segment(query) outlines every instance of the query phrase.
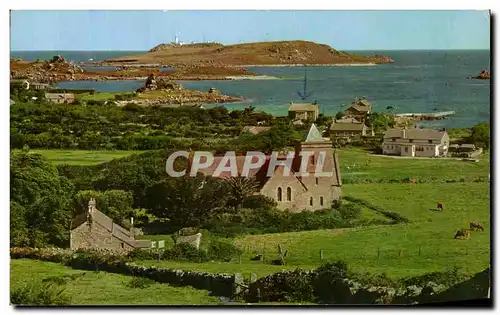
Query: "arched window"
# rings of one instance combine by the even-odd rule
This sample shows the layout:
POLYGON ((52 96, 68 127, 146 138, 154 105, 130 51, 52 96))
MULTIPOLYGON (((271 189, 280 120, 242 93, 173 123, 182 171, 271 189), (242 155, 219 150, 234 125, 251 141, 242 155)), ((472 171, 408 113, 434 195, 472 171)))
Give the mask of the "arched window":
POLYGON ((287 201, 291 201, 292 195, 292 191, 291 187, 287 187, 287 201))
POLYGON ((324 201, 322 195, 320 198, 320 205, 323 206, 324 201))
POLYGON ((319 182, 319 178, 317 177, 315 178, 316 184, 317 186, 319 182))
POLYGON ((280 187, 278 187, 277 196, 278 201, 282 201, 282 188, 280 187))
POLYGON ((310 206, 313 206, 313 197, 310 197, 310 206))

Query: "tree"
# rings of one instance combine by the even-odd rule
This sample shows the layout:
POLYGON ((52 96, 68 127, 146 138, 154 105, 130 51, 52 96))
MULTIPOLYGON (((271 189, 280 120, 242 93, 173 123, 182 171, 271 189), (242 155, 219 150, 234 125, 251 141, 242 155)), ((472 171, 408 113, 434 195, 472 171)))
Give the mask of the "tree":
POLYGON ((199 227, 204 223, 209 221, 214 215, 223 211, 226 205, 228 193, 226 187, 221 180, 199 175, 193 178, 187 177, 165 179, 149 187, 146 192, 146 208, 150 209, 152 214, 161 219, 169 219, 169 232, 173 232, 185 227, 199 227))
POLYGON ((336 119, 342 119, 340 118, 344 117, 344 112, 340 111, 336 113, 335 118, 336 119))
POLYGON ((469 139, 473 144, 484 147, 485 149, 489 149, 490 143, 490 124, 486 122, 483 122, 476 125, 472 128, 472 132, 470 137, 469 139))
POLYGON ((71 201, 70 197, 73 191, 73 187, 66 178, 60 177, 57 169, 46 159, 38 154, 22 152, 11 153, 10 174, 11 218, 11 246, 23 246, 40 247, 49 245, 63 247, 68 245, 69 233, 69 224, 72 216, 71 209, 71 201))
POLYGON ((227 186, 229 195, 228 205, 232 206, 235 210, 239 210, 243 207, 243 203, 251 196, 256 192, 258 187, 257 183, 253 180, 249 179, 245 177, 232 177, 224 181, 227 186))
POLYGON ((86 211, 90 198, 95 198, 98 210, 107 215, 119 224, 127 227, 130 218, 133 213, 133 198, 131 192, 120 190, 110 190, 102 191, 87 190, 83 191, 79 191, 74 197, 75 205, 75 215, 86 211))

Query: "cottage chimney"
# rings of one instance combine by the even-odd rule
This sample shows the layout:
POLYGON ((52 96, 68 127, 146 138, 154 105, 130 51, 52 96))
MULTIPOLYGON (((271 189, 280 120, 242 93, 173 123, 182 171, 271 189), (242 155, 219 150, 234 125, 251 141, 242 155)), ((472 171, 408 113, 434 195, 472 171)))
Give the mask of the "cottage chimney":
POLYGON ((88 210, 89 214, 93 213, 96 208, 96 200, 93 198, 92 197, 89 201, 88 206, 88 210))
POLYGON ((130 219, 131 226, 130 227, 130 232, 134 238, 134 219, 132 216, 130 219))

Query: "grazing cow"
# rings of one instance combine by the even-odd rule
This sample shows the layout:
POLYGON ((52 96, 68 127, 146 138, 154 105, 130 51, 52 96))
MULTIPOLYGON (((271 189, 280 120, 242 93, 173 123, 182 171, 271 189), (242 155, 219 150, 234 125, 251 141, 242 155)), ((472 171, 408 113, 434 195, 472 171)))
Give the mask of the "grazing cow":
POLYGON ((442 202, 438 202, 437 205, 437 209, 443 211, 444 210, 443 205, 443 203, 442 202))
POLYGON ((410 180, 410 184, 416 184, 416 180, 410 180))
POLYGON ((477 231, 479 230, 484 231, 484 229, 482 225, 480 223, 476 222, 470 222, 470 229, 473 230, 477 231))
POLYGON ((458 230, 455 235, 455 239, 461 238, 465 238, 469 239, 471 235, 471 231, 470 230, 460 229, 462 230, 458 230))

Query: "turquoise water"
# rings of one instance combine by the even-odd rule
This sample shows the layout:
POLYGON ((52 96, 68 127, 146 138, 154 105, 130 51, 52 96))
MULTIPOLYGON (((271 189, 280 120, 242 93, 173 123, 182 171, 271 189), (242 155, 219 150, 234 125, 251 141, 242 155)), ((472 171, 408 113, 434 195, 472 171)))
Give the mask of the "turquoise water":
MULTIPOLYGON (((308 91, 313 94, 306 101, 317 101, 322 112, 327 115, 332 115, 343 109, 342 104, 348 104, 356 97, 364 96, 372 103, 374 111, 385 111, 388 106, 393 106, 395 113, 444 111, 453 110, 458 113, 450 119, 425 123, 432 127, 470 127, 479 122, 490 120, 490 80, 468 80, 467 76, 475 75, 484 69, 490 70, 490 51, 379 51, 395 60, 395 64, 357 67, 308 67, 308 91)), ((281 77, 281 80, 244 81, 179 81, 186 88, 206 91, 213 86, 223 93, 244 98, 248 101, 236 104, 224 104, 229 108, 241 108, 250 105, 275 115, 286 115, 289 101, 302 102, 297 93, 303 89, 304 68, 277 67, 277 68, 260 67, 248 69, 255 73, 281 77)), ((67 88, 91 88, 100 91, 132 91, 143 85, 143 81, 87 81, 61 82, 59 86, 67 88)), ((375 52, 356 52, 369 55, 375 52)))

